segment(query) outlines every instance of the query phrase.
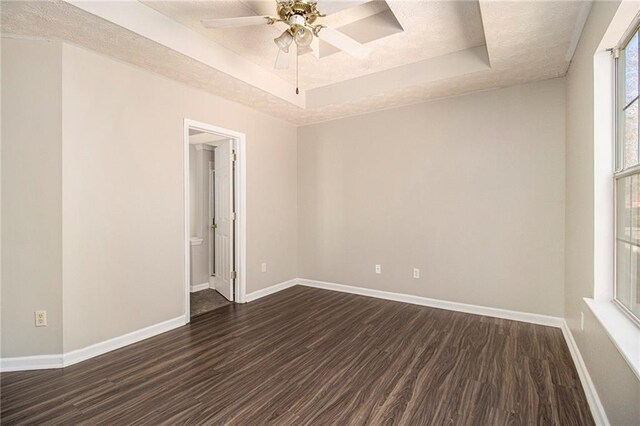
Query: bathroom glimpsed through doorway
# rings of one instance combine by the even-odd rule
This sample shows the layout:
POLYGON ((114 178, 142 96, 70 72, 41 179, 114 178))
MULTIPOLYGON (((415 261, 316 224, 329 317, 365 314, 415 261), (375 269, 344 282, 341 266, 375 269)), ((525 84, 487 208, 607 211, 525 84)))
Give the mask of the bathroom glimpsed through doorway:
POLYGON ((193 317, 231 304, 234 299, 233 275, 234 263, 234 236, 233 227, 234 215, 233 198, 234 184, 233 179, 234 155, 233 151, 234 141, 227 136, 189 128, 189 209, 190 261, 190 316, 193 317))

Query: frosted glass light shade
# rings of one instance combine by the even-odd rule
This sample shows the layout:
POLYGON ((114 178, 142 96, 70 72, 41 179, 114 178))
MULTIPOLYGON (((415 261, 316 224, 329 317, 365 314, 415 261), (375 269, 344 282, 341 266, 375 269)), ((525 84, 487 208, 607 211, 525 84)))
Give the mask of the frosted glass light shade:
POLYGON ((296 32, 294 36, 296 44, 300 47, 307 47, 312 43, 313 39, 313 34, 308 28, 304 27, 300 27, 296 32))
POLYGON ((289 51, 289 47, 293 41, 293 37, 288 30, 285 30, 280 36, 274 39, 274 43, 278 46, 278 48, 284 52, 288 52, 289 51))

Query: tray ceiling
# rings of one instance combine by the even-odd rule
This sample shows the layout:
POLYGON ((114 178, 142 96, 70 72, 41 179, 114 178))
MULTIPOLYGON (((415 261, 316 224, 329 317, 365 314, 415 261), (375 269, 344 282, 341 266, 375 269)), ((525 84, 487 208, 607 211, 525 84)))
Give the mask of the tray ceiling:
MULTIPOLYGON (((321 21, 336 28, 351 27, 349 32, 359 41, 371 38, 377 27, 374 23, 367 23, 368 9, 382 12, 377 14, 394 17, 401 27, 394 34, 371 41, 367 45, 373 48, 373 53, 365 60, 356 59, 342 52, 320 58, 310 54, 301 56, 299 66, 300 86, 305 89, 312 89, 350 79, 485 44, 478 1, 423 2, 396 0, 361 2, 327 2, 320 0, 318 6, 321 11, 327 10, 332 13, 321 21)), ((281 34, 285 27, 281 25, 218 29, 205 29, 199 21, 208 18, 223 18, 253 15, 275 15, 275 1, 143 1, 144 4, 181 23, 211 40, 224 46, 262 67, 268 72, 275 73, 289 81, 295 81, 294 67, 285 71, 273 69, 277 51, 273 39, 281 34)))
POLYGON ((341 1, 319 0, 319 8, 328 15, 322 22, 340 29, 373 49, 373 53, 365 60, 358 60, 322 44, 314 44, 315 53, 300 57, 300 95, 295 94, 295 76, 292 70, 273 70, 276 48, 272 40, 283 31, 279 25, 210 30, 200 26, 200 19, 273 14, 274 1, 90 1, 2 2, 2 31, 4 35, 45 37, 59 39, 89 48, 258 109, 296 124, 307 124, 426 100, 560 76, 565 74, 590 7, 590 1, 426 1, 406 0, 341 1))

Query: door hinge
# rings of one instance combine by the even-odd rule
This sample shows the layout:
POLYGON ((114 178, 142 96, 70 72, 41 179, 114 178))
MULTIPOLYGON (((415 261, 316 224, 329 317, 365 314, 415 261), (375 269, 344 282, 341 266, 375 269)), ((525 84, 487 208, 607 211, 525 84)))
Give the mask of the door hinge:
POLYGON ((232 271, 231 274, 231 279, 237 279, 237 273, 236 271, 232 271))
POLYGON ((231 152, 231 161, 234 162, 235 162, 237 158, 235 150, 231 152))
POLYGON ((231 212, 231 220, 234 220, 235 222, 236 218, 236 214, 235 212, 231 212))
POLYGON ((617 47, 609 49, 614 59, 618 59, 620 54, 620 49, 617 47))

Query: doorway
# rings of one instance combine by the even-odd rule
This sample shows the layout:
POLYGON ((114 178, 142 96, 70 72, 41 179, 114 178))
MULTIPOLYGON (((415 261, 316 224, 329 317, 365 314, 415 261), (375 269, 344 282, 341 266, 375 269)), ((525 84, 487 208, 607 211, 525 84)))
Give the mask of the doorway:
POLYGON ((184 121, 185 210, 185 323, 195 316, 232 303, 244 303, 245 293, 246 248, 245 243, 245 203, 244 134, 191 120, 184 121))

